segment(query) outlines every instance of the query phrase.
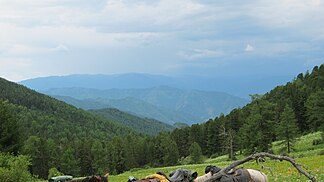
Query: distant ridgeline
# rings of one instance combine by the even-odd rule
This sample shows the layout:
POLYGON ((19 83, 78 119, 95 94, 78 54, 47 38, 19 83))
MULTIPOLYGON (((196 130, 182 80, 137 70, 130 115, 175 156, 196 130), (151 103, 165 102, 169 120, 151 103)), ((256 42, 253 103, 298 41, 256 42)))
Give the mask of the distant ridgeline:
POLYGON ((143 117, 152 118, 169 124, 173 124, 177 122, 192 124, 202 122, 222 113, 229 113, 232 109, 243 106, 249 102, 244 99, 227 94, 222 92, 193 90, 180 89, 166 86, 158 86, 158 87, 139 89, 117 89, 101 90, 89 88, 54 88, 47 91, 41 91, 44 93, 80 108, 89 109, 116 108, 123 111, 143 117))
MULTIPOLYGON (((172 78, 156 75, 135 74, 125 74, 121 75, 75 75, 48 77, 31 79, 19 82, 32 89, 35 89, 45 94, 50 95, 58 99, 82 109, 94 109, 115 108, 141 117, 152 118, 172 125, 179 122, 188 124, 201 123, 222 113, 226 114, 235 108, 241 107, 247 104, 248 100, 222 92, 215 91, 211 85, 216 85, 220 86, 222 82, 218 80, 210 80, 203 85, 206 87, 190 87, 184 88, 182 82, 177 81, 172 78), (210 86, 208 91, 203 89, 210 86)), ((194 81, 200 83, 203 81, 198 79, 194 81)), ((190 80, 188 83, 194 84, 190 80)))
POLYGON ((130 125, 132 120, 126 115, 120 115, 118 110, 107 111, 103 110, 87 112, 49 97, 0 78, 0 117, 1 121, 0 140, 0 151, 31 155, 32 159, 31 172, 43 178, 47 177, 49 168, 55 167, 65 174, 70 174, 74 176, 84 176, 93 174, 118 173, 134 168, 146 166, 167 166, 177 164, 180 159, 189 155, 196 151, 200 151, 207 156, 228 154, 231 158, 237 150, 248 154, 260 151, 268 151, 271 146, 271 141, 282 140, 288 145, 286 151, 289 152, 289 147, 300 134, 319 130, 324 131, 324 65, 314 67, 311 73, 300 74, 291 82, 283 86, 278 86, 264 95, 252 95, 252 102, 240 109, 234 109, 227 115, 221 115, 204 123, 182 128, 152 136, 141 134, 113 120, 123 120, 125 125, 130 125))

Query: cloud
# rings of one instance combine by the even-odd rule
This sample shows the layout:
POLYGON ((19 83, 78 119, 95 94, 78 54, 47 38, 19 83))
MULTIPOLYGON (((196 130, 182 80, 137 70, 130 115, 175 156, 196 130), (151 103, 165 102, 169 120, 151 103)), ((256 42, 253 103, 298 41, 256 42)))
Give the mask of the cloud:
POLYGON ((14 56, 14 57, 30 55, 40 54, 46 52, 46 48, 40 47, 36 47, 32 45, 18 44, 15 44, 11 45, 7 45, 5 51, 4 50, 4 55, 9 56, 14 56))
MULTIPOLYGON (((0 59, 17 60, 21 63, 27 60, 34 65, 30 72, 18 71, 21 66, 17 66, 17 74, 24 74, 27 78, 33 73, 59 74, 97 72, 105 73, 116 72, 141 72, 151 70, 158 73, 164 70, 179 70, 186 73, 188 65, 197 70, 196 73, 205 72, 204 68, 199 70, 199 63, 206 67, 215 68, 220 64, 229 65, 240 60, 247 60, 245 56, 249 56, 249 62, 252 57, 283 60, 278 58, 284 55, 286 60, 292 60, 297 59, 301 62, 314 57, 323 57, 324 47, 323 41, 324 33, 324 8, 322 0, 261 0, 242 1, 182 0, 161 0, 157 1, 145 0, 48 0, 44 1, 34 0, 27 1, 15 0, 0 0, 0 59), (85 66, 81 69, 74 66, 81 60, 85 66), (199 61, 219 58, 219 61, 199 61), (242 48, 242 42, 251 43, 242 48), (253 54, 245 54, 245 52, 253 52, 253 54), (195 64, 185 64, 191 61, 195 64), (63 69, 60 64, 66 65, 63 69), (61 60, 59 64, 57 57, 61 60)), ((15 63, 6 62, 14 67, 15 63)), ((308 64, 314 64, 310 60, 308 64)))
POLYGON ((183 22, 187 22, 192 17, 205 11, 206 10, 205 5, 194 1, 188 0, 180 0, 176 1, 170 0, 162 0, 155 3, 148 3, 145 1, 129 1, 111 0, 106 2, 106 6, 100 14, 107 19, 107 24, 125 24, 123 23, 131 24, 136 23, 140 27, 146 24, 145 27, 150 27, 150 25, 157 26, 169 25, 179 26, 183 22))
POLYGON ((61 52, 69 52, 69 51, 68 47, 63 44, 60 44, 53 48, 41 47, 37 47, 33 45, 17 44, 13 44, 15 45, 7 45, 2 48, 0 52, 3 55, 7 57, 13 57, 28 56, 41 55, 45 55, 50 53, 61 52))
POLYGON ((181 57, 186 60, 197 60, 201 59, 212 58, 219 57, 224 55, 224 52, 219 50, 200 49, 199 49, 194 49, 190 51, 179 51, 178 54, 181 57))
POLYGON ((281 28, 291 28, 295 31, 306 33, 310 35, 312 31, 324 31, 322 28, 324 20, 324 3, 320 0, 279 0, 275 1, 271 0, 265 0, 261 1, 256 1, 244 6, 244 8, 249 16, 253 19, 257 21, 260 25, 265 26, 272 29, 281 28), (310 27, 305 27, 310 24, 310 27))
POLYGON ((21 58, 1 58, 0 56, 0 77, 1 77, 14 81, 25 79, 27 77, 31 78, 39 75, 39 73, 34 72, 34 70, 32 68, 34 65, 33 61, 29 59, 21 58))
POLYGON ((247 44, 245 50, 247 52, 251 52, 255 50, 254 47, 249 44, 247 44))
POLYGON ((69 52, 69 48, 65 45, 64 44, 60 44, 58 45, 54 48, 51 49, 52 51, 57 52, 69 52))
MULTIPOLYGON (((95 29, 91 27, 58 26, 51 26, 29 27, 22 27, 13 25, 3 24, 2 25, 0 21, 0 27, 1 31, 0 37, 1 41, 0 44, 5 45, 3 44, 12 45, 27 45, 29 44, 33 47, 50 47, 54 44, 58 44, 58 42, 64 42, 70 46, 87 47, 95 47, 100 48, 101 46, 112 47, 133 47, 147 45, 156 43, 162 40, 166 40, 169 36, 167 33, 159 32, 99 32, 95 29)), ((59 47, 66 46, 66 45, 62 45, 59 47)))

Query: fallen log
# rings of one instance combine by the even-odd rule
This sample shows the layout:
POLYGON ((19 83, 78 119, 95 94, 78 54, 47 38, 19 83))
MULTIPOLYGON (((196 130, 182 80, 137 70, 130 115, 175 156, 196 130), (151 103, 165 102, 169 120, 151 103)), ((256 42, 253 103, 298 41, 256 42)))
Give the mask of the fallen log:
POLYGON ((227 172, 236 167, 237 166, 252 160, 256 160, 258 161, 263 158, 267 157, 273 159, 282 161, 284 160, 290 162, 298 171, 300 173, 304 175, 313 182, 317 182, 317 181, 314 176, 310 175, 307 171, 303 170, 301 165, 296 163, 293 158, 291 158, 287 156, 275 155, 269 153, 261 152, 263 153, 259 153, 253 154, 241 160, 236 161, 221 170, 213 175, 210 179, 206 180, 206 182, 211 182, 227 174, 227 172))

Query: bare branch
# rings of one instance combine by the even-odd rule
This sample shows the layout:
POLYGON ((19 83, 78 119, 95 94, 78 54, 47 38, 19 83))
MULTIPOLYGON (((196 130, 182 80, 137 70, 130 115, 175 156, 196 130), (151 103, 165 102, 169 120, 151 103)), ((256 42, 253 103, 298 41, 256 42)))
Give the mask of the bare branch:
POLYGON ((259 153, 253 154, 241 160, 236 161, 231 164, 217 173, 215 174, 209 179, 205 182, 211 182, 214 180, 219 178, 224 175, 230 170, 236 167, 237 166, 252 160, 258 160, 258 159, 267 157, 273 159, 282 161, 283 160, 290 162, 299 172, 300 173, 304 175, 313 182, 317 182, 317 181, 314 176, 311 176, 308 172, 303 170, 300 164, 297 164, 292 158, 285 156, 275 155, 263 152, 261 153, 259 153))

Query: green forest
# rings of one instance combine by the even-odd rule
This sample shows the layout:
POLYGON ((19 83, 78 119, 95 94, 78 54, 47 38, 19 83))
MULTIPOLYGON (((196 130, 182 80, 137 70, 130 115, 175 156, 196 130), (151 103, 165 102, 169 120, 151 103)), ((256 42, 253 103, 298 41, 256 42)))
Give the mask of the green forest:
POLYGON ((113 117, 102 117, 85 110, 79 109, 50 97, 36 92, 18 84, 0 78, 0 148, 1 152, 0 159, 0 170, 9 170, 10 166, 17 164, 8 162, 15 160, 28 167, 20 170, 28 171, 32 174, 21 174, 36 176, 43 179, 47 179, 50 169, 54 168, 63 173, 75 176, 82 176, 107 173, 118 174, 134 168, 145 167, 170 166, 178 164, 190 155, 192 161, 199 162, 202 155, 207 157, 227 154, 230 159, 235 159, 235 155, 239 153, 246 155, 257 152, 271 152, 271 145, 273 141, 281 140, 285 146, 281 153, 290 153, 294 148, 295 139, 303 134, 319 131, 324 132, 324 64, 313 68, 312 72, 301 73, 285 85, 278 86, 264 95, 251 95, 251 102, 243 107, 232 110, 228 115, 220 115, 201 124, 195 124, 189 127, 177 128, 171 131, 162 132, 156 135, 149 135, 141 133, 115 121, 113 117))
POLYGON ((117 109, 113 108, 105 108, 107 109, 103 109, 89 110, 88 111, 94 114, 119 123, 125 126, 129 126, 134 130, 137 132, 150 135, 156 135, 161 132, 164 131, 170 131, 174 129, 174 127, 173 126, 154 119, 147 118, 143 118, 123 112, 117 109))

